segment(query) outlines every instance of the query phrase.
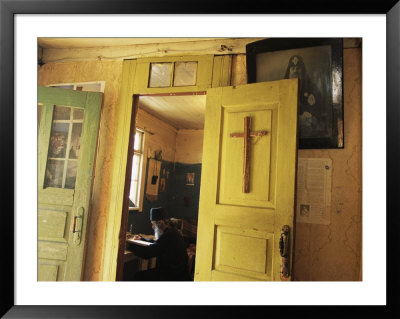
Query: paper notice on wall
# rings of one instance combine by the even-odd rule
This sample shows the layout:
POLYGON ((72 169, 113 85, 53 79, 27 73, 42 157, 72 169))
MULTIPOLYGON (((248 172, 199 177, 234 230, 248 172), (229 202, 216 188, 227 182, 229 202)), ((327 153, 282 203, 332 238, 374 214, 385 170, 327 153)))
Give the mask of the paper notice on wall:
POLYGON ((297 183, 297 193, 296 216, 296 222, 303 223, 323 224, 326 225, 330 224, 331 190, 332 168, 332 160, 325 158, 298 158, 297 183))

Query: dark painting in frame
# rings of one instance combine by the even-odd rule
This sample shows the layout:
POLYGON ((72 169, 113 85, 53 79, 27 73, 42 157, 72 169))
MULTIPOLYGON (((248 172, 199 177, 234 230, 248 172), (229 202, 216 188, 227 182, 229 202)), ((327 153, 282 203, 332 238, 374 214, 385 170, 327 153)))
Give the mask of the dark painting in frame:
POLYGON ((0 121, 1 141, 2 149, 13 149, 14 141, 14 18, 19 14, 63 14, 76 13, 80 14, 177 13, 251 13, 255 14, 310 13, 332 13, 385 14, 387 18, 387 132, 387 170, 388 174, 387 211, 387 305, 382 307, 364 306, 359 307, 341 306, 326 306, 320 307, 296 306, 286 307, 282 306, 268 307, 237 306, 211 307, 197 306, 185 307, 163 306, 35 306, 18 304, 14 285, 15 275, 14 243, 16 238, 14 227, 14 212, 15 206, 14 197, 15 159, 13 151, 1 158, 1 166, 9 169, 2 170, 0 175, 4 185, 3 198, 9 198, 3 201, 3 210, 10 212, 3 215, 3 224, 8 226, 1 232, 2 243, 8 243, 3 245, 2 264, 3 274, 1 284, 2 299, 0 316, 4 318, 167 318, 202 318, 214 315, 223 318, 245 317, 258 312, 263 313, 308 316, 314 317, 326 314, 327 310, 337 316, 350 317, 367 314, 382 318, 393 318, 399 315, 396 273, 398 263, 395 252, 398 240, 394 236, 398 218, 396 214, 388 214, 398 210, 398 188, 393 183, 399 179, 398 163, 400 159, 398 140, 400 134, 399 115, 399 56, 400 4, 395 1, 351 1, 344 3, 339 1, 315 2, 293 2, 293 7, 286 2, 276 2, 270 6, 252 7, 247 4, 238 6, 225 4, 219 7, 215 2, 211 5, 194 6, 190 7, 172 2, 132 1, 130 6, 124 1, 107 0, 96 4, 95 1, 14 1, 0 0, 1 62, 0 121))
POLYGON ((299 78, 299 108, 298 127, 299 149, 319 149, 344 148, 343 113, 343 38, 270 38, 246 44, 246 59, 248 83, 252 83, 293 78, 299 78))

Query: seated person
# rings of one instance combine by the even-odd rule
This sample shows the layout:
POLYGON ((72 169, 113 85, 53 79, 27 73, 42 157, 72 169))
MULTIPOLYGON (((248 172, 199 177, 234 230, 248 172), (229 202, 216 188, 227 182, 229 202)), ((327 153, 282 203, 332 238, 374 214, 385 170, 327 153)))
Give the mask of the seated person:
MULTIPOLYGON (((156 240, 148 246, 142 246, 131 243, 128 248, 136 255, 142 258, 148 259, 156 256, 156 268, 139 272, 135 274, 134 280, 139 281, 187 281, 191 280, 188 269, 188 257, 186 249, 186 244, 180 232, 174 227, 170 225, 164 208, 160 207, 150 209, 150 220, 155 233, 156 240)), ((148 239, 135 235, 133 239, 147 240, 148 239)))

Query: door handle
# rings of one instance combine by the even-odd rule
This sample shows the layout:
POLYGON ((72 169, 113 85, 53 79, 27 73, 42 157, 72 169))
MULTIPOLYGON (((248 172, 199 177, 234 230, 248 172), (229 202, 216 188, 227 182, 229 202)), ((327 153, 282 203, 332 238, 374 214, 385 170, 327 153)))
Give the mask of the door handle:
POLYGON ((280 254, 282 259, 281 262, 281 279, 287 279, 290 275, 290 266, 289 262, 290 254, 290 242, 289 238, 290 232, 290 227, 287 225, 283 225, 285 226, 282 226, 280 238, 279 243, 280 254))
POLYGON ((75 245, 79 245, 81 241, 82 234, 82 230, 84 211, 84 206, 83 208, 82 206, 77 209, 77 215, 74 216, 73 223, 72 231, 73 235, 73 242, 75 245))

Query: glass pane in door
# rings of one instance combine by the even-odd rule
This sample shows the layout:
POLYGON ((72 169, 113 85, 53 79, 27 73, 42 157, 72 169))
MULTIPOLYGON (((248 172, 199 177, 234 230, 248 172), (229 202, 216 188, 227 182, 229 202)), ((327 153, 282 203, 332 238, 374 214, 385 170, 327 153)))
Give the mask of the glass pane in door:
POLYGON ((47 163, 47 166, 45 180, 45 187, 51 187, 62 188, 63 177, 64 165, 65 160, 57 160, 49 159, 47 163))
POLYGON ((69 160, 68 163, 66 174, 65 184, 65 188, 74 189, 75 187, 76 177, 77 173, 78 161, 69 160))
POLYGON ((53 121, 52 129, 51 133, 49 149, 49 157, 54 158, 65 158, 67 143, 68 142, 69 124, 67 123, 57 123, 53 121))
POLYGON ((60 106, 55 106, 54 109, 52 126, 50 135, 49 146, 46 170, 44 183, 44 187, 50 187, 74 189, 75 185, 77 172, 83 121, 83 114, 84 110, 70 107, 60 106))
POLYGON ((82 131, 82 123, 74 123, 72 128, 71 141, 69 151, 69 158, 72 159, 78 159, 79 157, 80 143, 82 131))

